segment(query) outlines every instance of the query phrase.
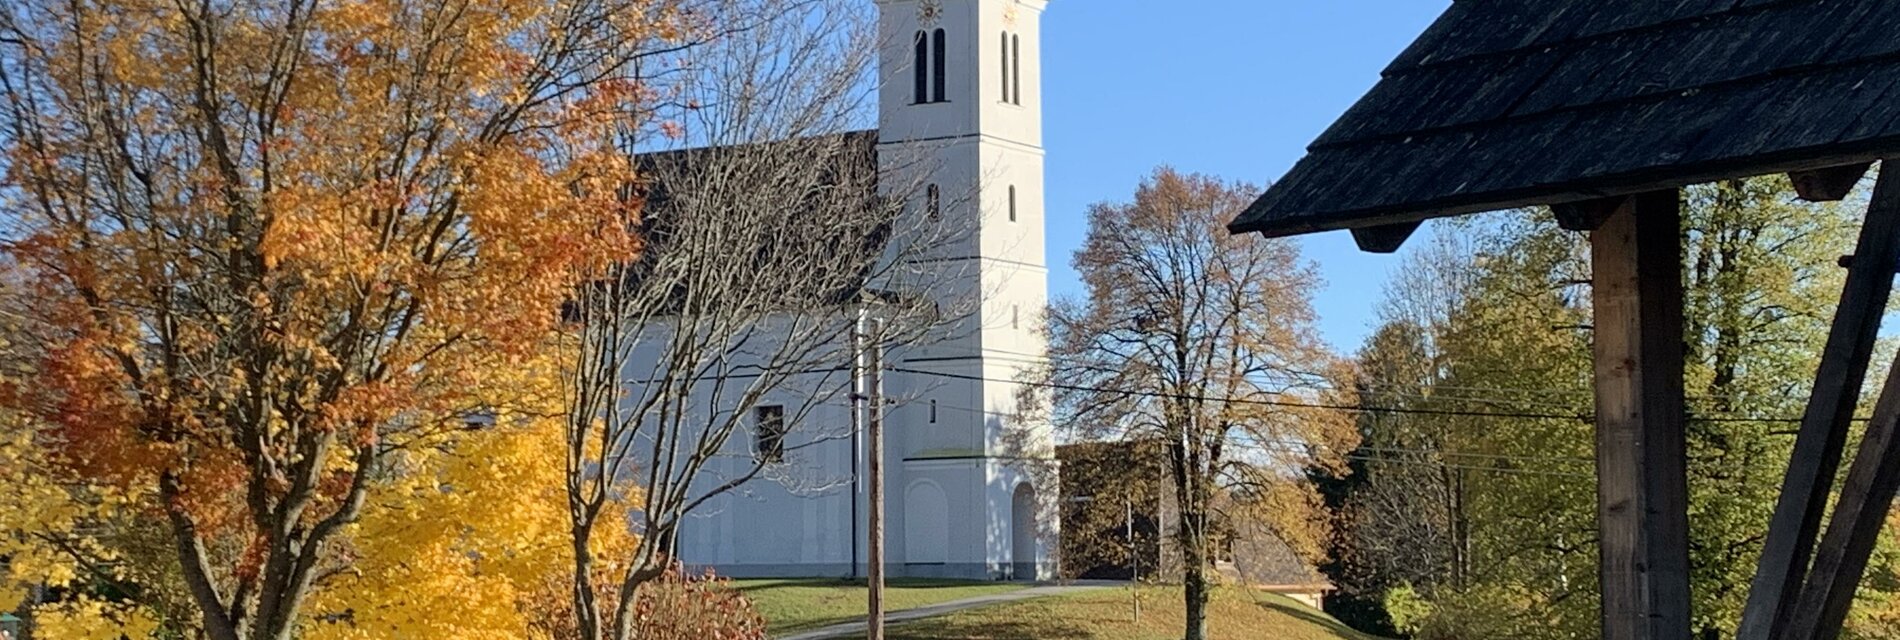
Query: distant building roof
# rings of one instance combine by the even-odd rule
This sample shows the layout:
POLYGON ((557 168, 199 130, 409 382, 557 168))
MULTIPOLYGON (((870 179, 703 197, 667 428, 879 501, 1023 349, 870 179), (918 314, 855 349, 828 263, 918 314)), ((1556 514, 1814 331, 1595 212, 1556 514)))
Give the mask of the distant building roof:
MULTIPOLYGON (((869 287, 872 265, 862 257, 881 255, 894 234, 888 223, 869 227, 883 216, 843 215, 844 208, 868 210, 881 206, 877 130, 861 130, 756 143, 681 148, 640 154, 634 157, 643 181, 632 190, 645 201, 640 227, 646 245, 638 266, 627 273, 632 283, 648 276, 670 246, 684 214, 715 215, 742 207, 758 212, 776 213, 812 231, 759 246, 750 269, 767 270, 786 266, 784 255, 808 256, 819 250, 845 254, 852 263, 864 263, 862 278, 831 278, 825 283, 837 286, 825 291, 788 289, 791 304, 849 305, 873 298, 894 301, 895 293, 869 287)), ((683 293, 693 282, 679 281, 673 285, 683 293)))
POLYGON ((1310 147, 1310 153, 1232 224, 1230 230, 1275 236, 1406 223, 1434 217, 1615 196, 1729 178, 1857 164, 1900 153, 1900 0, 1459 0, 1384 72, 1384 78, 1310 147))
POLYGON ((1258 587, 1273 587, 1277 590, 1330 590, 1331 586, 1328 579, 1303 558, 1282 538, 1263 527, 1247 527, 1238 532, 1231 551, 1232 563, 1223 568, 1232 568, 1230 578, 1241 584, 1258 587))

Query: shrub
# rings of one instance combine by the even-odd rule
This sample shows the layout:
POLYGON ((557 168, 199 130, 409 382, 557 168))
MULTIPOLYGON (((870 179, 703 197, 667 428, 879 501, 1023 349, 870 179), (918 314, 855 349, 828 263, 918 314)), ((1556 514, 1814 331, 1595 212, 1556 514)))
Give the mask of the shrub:
MULTIPOLYGON (((635 619, 636 636, 642 640, 765 640, 767 623, 744 595, 710 572, 698 576, 688 574, 677 564, 660 578, 643 585, 632 614, 635 619)), ((577 640, 569 580, 550 581, 534 598, 532 617, 536 636, 553 640, 577 640)), ((617 582, 606 574, 595 581, 601 588, 600 600, 604 615, 609 615, 617 596, 617 582)))

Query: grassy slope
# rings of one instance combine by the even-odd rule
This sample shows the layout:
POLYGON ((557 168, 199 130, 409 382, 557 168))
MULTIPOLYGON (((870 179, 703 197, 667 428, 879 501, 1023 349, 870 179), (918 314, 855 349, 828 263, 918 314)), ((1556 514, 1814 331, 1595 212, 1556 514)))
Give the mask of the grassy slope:
MULTIPOLYGON (((863 618, 865 612, 866 590, 862 581, 822 580, 799 579, 795 580, 737 580, 732 584, 750 599, 768 622, 769 631, 775 636, 863 618)), ((887 583, 886 611, 897 611, 954 600, 1009 592, 1021 589, 1028 585, 1012 583, 912 580, 893 580, 887 583)))
MULTIPOLYGON (((1132 621, 1130 593, 1125 589, 1109 589, 1077 595, 1038 599, 963 612, 895 626, 888 635, 891 640, 1172 640, 1179 639, 1184 615, 1178 588, 1149 587, 1143 589, 1141 622, 1132 621)), ((1279 595, 1224 589, 1217 592, 1210 606, 1208 627, 1210 640, 1237 640, 1263 638, 1278 640, 1375 640, 1350 629, 1322 613, 1279 595)))

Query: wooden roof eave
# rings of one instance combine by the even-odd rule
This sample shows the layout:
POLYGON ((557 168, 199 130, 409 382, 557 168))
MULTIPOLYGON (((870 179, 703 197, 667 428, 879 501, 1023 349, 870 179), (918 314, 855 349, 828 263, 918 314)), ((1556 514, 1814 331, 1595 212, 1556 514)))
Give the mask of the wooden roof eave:
POLYGON ((1537 206, 1550 206, 1637 194, 1716 181, 1782 173, 1802 173, 1865 165, 1887 157, 1900 156, 1900 138, 1800 153, 1647 170, 1579 181, 1572 183, 1452 197, 1342 212, 1275 214, 1272 220, 1260 219, 1251 209, 1239 218, 1250 222, 1237 222, 1227 227, 1232 234, 1257 233, 1270 238, 1329 231, 1370 229, 1415 223, 1430 219, 1537 206))

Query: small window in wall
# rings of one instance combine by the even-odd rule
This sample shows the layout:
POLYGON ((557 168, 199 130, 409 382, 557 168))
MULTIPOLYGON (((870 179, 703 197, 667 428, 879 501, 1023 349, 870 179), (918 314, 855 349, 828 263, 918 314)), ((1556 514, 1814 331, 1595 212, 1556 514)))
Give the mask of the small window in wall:
POLYGON ((786 432, 784 408, 781 404, 755 407, 756 458, 762 463, 772 464, 785 462, 785 441, 786 432))
POLYGON ((933 399, 929 401, 928 408, 928 422, 935 425, 938 421, 938 401, 933 399))
POLYGON ((1008 220, 1014 222, 1018 220, 1017 199, 1017 192, 1016 187, 1012 185, 1008 189, 1008 220))
POLYGON ((946 82, 947 68, 946 63, 947 41, 945 29, 938 28, 934 33, 933 67, 934 77, 934 102, 946 102, 946 82))
POLYGON ((930 63, 928 35, 923 31, 918 31, 915 38, 915 57, 913 65, 914 83, 914 103, 921 104, 929 101, 929 79, 930 63))
POLYGON ((941 217, 941 195, 939 185, 932 184, 927 187, 926 201, 926 210, 931 219, 937 219, 941 217))
POLYGON ((1012 322, 1011 320, 1012 329, 1020 329, 1020 307, 1013 304, 1012 309, 1012 322))
POLYGON ((1019 35, 1014 35, 1010 38, 1012 42, 1010 59, 1011 69, 1010 75, 1011 83, 1011 97, 1010 102, 1017 105, 1021 104, 1022 97, 1021 80, 1021 43, 1019 35))
POLYGON ((999 60, 1001 65, 1001 102, 1008 103, 1012 101, 1012 94, 1010 49, 1011 43, 1010 34, 1004 31, 1001 35, 1001 47, 999 60))

